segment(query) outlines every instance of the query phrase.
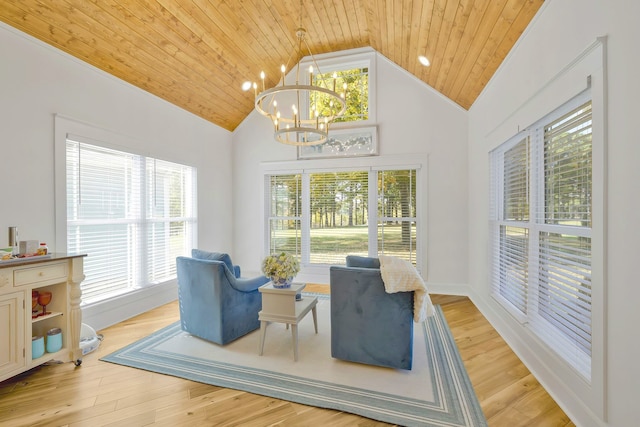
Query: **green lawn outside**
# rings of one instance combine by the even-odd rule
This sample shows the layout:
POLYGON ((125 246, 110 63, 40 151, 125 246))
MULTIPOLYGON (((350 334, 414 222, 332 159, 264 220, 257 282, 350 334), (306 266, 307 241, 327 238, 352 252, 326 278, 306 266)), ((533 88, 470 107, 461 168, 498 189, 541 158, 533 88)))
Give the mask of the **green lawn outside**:
MULTIPOLYGON (((310 239, 311 251, 310 260, 312 264, 344 264, 346 255, 353 255, 368 256, 368 226, 360 226, 311 229, 310 239)), ((411 230, 411 244, 402 242, 401 225, 386 225, 378 227, 378 250, 384 249, 384 254, 395 256, 412 261, 415 265, 416 231, 414 225, 411 230)), ((299 235, 299 230, 292 229, 288 230, 272 230, 272 243, 276 251, 283 250, 289 252, 295 251, 296 245, 296 239, 299 235)))

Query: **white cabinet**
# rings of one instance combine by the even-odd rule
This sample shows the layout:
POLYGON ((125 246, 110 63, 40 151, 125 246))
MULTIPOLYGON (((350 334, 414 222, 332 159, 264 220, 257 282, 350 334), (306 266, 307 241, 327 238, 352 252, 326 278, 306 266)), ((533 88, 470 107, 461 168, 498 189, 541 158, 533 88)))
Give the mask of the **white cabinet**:
POLYGON ((26 365, 26 357, 24 349, 24 342, 25 338, 24 327, 24 292, 11 292, 13 293, 0 294, 0 330, 0 379, 5 378, 5 374, 9 374, 13 372, 22 370, 26 365))
POLYGON ((81 322, 80 302, 81 298, 80 284, 84 278, 83 267, 83 256, 71 256, 54 254, 47 258, 19 260, 0 263, 0 381, 11 377, 53 359, 66 362, 73 361, 80 365, 82 352, 79 345, 81 322), (62 349, 51 353, 46 352, 40 357, 32 357, 32 337, 42 336, 46 340, 47 331, 58 328, 62 331, 62 349), (38 304, 36 313, 32 313, 32 291, 40 293, 51 292, 52 298, 46 306, 46 314, 42 314, 43 308, 38 304))

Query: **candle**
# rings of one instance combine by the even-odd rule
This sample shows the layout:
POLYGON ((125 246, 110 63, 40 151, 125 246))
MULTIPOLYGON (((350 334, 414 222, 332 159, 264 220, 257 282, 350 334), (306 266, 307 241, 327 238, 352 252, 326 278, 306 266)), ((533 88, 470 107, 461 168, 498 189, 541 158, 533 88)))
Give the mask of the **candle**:
POLYGON ((336 89, 336 85, 337 73, 334 72, 333 75, 333 90, 335 93, 336 89))
POLYGON ((309 85, 313 85, 313 66, 309 66, 309 85))
POLYGON ((254 96, 258 97, 257 96, 257 83, 255 82, 253 82, 254 96))
POLYGON ((281 65, 282 82, 283 86, 285 83, 285 73, 286 69, 284 64, 281 65))
POLYGON ((260 75, 262 82, 262 89, 264 92, 265 88, 265 81, 264 83, 265 78, 265 74, 262 70, 260 74, 260 75))

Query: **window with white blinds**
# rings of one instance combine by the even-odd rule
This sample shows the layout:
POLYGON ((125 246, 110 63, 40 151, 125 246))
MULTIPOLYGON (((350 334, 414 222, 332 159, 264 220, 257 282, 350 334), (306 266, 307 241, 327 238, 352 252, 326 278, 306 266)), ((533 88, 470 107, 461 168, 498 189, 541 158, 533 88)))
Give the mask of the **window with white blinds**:
POLYGON ((587 91, 557 110, 491 153, 491 177, 492 185, 490 223, 492 270, 492 292, 495 298, 532 330, 552 349, 587 380, 591 379, 591 246, 592 222, 592 118, 590 97, 587 91))
POLYGON ((67 252, 88 254, 84 264, 85 279, 82 284, 83 304, 96 302, 146 286, 166 281, 176 277, 175 256, 187 254, 192 247, 197 225, 196 196, 196 168, 111 149, 78 141, 68 137, 66 142, 67 252))
POLYGON ((344 264, 347 255, 374 256, 384 254, 398 256, 417 265, 417 232, 419 225, 416 206, 417 188, 417 169, 368 170, 354 170, 266 175, 268 246, 271 253, 284 251, 298 255, 303 265, 321 265, 344 264))
POLYGON ((309 264, 344 264, 346 255, 350 254, 367 256, 368 252, 368 185, 369 175, 368 171, 350 171, 346 172, 312 173, 309 177, 310 181, 309 208, 310 218, 309 237, 309 264))
POLYGON ((276 253, 285 252, 300 257, 301 251, 301 227, 302 219, 301 215, 302 185, 300 173, 290 175, 273 175, 268 177, 269 201, 267 216, 268 216, 269 243, 270 253, 276 253))
POLYGON ((417 228, 416 197, 416 170, 410 169, 406 170, 382 170, 377 173, 377 194, 378 198, 377 231, 378 254, 394 256, 416 264, 417 228))

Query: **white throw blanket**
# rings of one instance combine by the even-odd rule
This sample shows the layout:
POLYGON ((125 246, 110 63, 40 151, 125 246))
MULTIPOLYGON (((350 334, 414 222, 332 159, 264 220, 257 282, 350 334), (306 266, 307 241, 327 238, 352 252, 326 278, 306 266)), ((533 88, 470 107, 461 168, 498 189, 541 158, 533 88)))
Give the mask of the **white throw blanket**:
POLYGON ((424 282, 422 278, 412 264, 406 261, 396 257, 379 255, 381 276, 387 293, 393 293, 407 291, 414 291, 414 321, 419 323, 425 321, 427 316, 434 316, 434 309, 424 282))

